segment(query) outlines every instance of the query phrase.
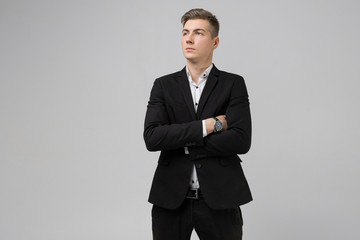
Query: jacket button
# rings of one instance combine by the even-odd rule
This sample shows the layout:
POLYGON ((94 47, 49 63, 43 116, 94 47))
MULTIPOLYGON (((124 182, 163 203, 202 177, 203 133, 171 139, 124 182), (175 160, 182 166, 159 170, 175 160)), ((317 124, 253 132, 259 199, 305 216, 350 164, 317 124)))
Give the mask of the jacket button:
POLYGON ((197 163, 195 164, 196 168, 201 168, 203 166, 199 163, 197 163))

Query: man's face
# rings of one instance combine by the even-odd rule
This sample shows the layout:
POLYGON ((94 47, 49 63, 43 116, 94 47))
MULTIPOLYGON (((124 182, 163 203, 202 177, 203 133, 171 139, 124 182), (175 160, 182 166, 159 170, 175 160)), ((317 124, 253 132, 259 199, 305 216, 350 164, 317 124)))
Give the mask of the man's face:
POLYGON ((191 62, 196 63, 207 62, 212 60, 213 49, 216 49, 219 43, 219 37, 212 38, 210 31, 210 25, 208 21, 203 19, 193 19, 187 21, 183 28, 182 35, 182 47, 183 53, 186 59, 191 62))

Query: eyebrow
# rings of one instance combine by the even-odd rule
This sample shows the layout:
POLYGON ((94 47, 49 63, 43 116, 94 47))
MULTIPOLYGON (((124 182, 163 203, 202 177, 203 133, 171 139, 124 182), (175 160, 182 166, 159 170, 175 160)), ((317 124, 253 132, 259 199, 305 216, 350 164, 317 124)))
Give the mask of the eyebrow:
MULTIPOLYGON (((197 31, 201 31, 206 32, 205 29, 198 28, 193 30, 194 32, 197 31)), ((191 32, 187 29, 183 29, 182 32, 186 31, 184 32, 191 32)))

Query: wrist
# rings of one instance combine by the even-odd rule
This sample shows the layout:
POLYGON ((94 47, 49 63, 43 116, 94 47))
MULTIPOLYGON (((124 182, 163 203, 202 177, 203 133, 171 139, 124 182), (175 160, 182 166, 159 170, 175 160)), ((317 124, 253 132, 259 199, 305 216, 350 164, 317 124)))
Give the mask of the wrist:
POLYGON ((207 134, 210 134, 214 132, 214 128, 215 120, 213 118, 209 118, 205 120, 206 126, 206 130, 207 134))

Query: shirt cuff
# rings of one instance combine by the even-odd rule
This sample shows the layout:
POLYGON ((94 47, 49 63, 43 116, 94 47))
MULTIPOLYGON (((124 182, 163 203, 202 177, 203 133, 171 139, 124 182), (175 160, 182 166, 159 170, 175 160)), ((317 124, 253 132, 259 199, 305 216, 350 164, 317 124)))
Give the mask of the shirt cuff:
POLYGON ((205 120, 202 120, 202 127, 203 133, 203 137, 206 137, 208 135, 206 129, 206 124, 205 120))
POLYGON ((185 154, 188 155, 189 154, 188 147, 184 147, 185 154))

